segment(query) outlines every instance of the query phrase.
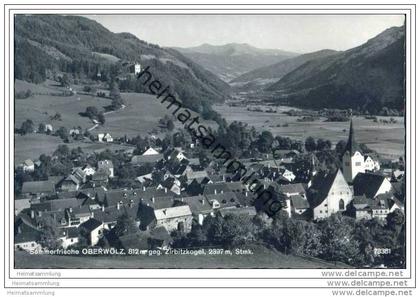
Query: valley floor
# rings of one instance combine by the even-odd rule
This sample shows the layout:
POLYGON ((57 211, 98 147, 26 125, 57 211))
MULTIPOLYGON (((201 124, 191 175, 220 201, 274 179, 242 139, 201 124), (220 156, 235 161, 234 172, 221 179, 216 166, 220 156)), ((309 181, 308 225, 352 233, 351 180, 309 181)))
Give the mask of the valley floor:
MULTIPOLYGON (((272 132, 274 136, 283 136, 290 137, 294 139, 304 140, 309 137, 329 139, 335 145, 338 141, 343 140, 347 141, 348 136, 349 122, 326 122, 324 117, 312 122, 297 122, 298 116, 289 116, 281 112, 296 108, 290 107, 277 107, 277 113, 270 113, 250 111, 245 107, 235 107, 224 104, 214 106, 215 111, 219 112, 228 122, 241 121, 255 127, 257 131, 266 130, 272 132)), ((353 123, 358 137, 358 141, 365 144, 370 148, 378 152, 383 158, 390 159, 394 159, 404 155, 405 139, 404 117, 394 117, 398 122, 394 124, 390 124, 376 123, 363 117, 353 117, 353 123)))

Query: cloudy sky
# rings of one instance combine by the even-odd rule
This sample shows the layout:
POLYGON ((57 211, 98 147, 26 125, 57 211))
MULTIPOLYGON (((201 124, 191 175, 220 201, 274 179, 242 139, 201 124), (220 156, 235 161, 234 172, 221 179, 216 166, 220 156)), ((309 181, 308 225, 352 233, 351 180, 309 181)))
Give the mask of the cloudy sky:
POLYGON ((163 46, 172 46, 187 47, 196 46, 206 43, 217 45, 229 43, 246 43, 261 48, 267 48, 280 49, 302 53, 325 49, 345 50, 360 45, 389 27, 402 25, 404 21, 404 15, 264 15, 193 15, 189 16, 181 15, 91 15, 87 17, 97 21, 113 32, 130 32, 143 40, 163 46))

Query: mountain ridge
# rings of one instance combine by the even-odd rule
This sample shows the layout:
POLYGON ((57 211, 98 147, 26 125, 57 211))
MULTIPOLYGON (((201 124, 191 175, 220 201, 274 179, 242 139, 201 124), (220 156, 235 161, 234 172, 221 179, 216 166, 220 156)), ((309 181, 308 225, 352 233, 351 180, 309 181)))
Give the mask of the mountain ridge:
POLYGON ((275 93, 278 98, 288 98, 289 103, 308 108, 322 108, 326 107, 343 108, 358 108, 362 110, 377 112, 379 108, 386 107, 400 109, 404 109, 405 93, 405 27, 391 27, 359 46, 334 55, 311 60, 283 76, 280 80, 269 86, 266 90, 275 93))
POLYGON ((213 73, 226 82, 227 82, 241 75, 242 74, 263 66, 267 66, 298 55, 299 54, 278 49, 263 49, 255 47, 245 43, 232 43, 221 45, 211 45, 206 43, 199 46, 187 48, 175 47, 173 49, 177 50, 195 62, 213 73))

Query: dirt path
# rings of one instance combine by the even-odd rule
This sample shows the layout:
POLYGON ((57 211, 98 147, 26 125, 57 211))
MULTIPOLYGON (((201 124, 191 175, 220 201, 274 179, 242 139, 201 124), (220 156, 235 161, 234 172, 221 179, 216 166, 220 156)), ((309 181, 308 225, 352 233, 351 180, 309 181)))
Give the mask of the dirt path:
MULTIPOLYGON (((113 113, 118 112, 126 108, 126 105, 122 105, 120 109, 116 110, 108 111, 109 112, 104 112, 104 115, 112 114, 113 113)), ((91 131, 95 129, 100 125, 98 124, 94 124, 93 126, 88 129, 88 131, 91 131)))

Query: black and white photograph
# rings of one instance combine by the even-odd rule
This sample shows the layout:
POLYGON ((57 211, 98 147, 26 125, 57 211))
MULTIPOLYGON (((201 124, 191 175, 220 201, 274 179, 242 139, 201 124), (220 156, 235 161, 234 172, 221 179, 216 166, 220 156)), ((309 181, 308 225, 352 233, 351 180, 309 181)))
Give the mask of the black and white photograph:
POLYGON ((397 7, 381 10, 366 9, 304 10, 262 10, 230 10, 224 7, 186 9, 182 12, 172 7, 107 8, 80 6, 70 9, 66 6, 49 10, 43 7, 14 10, 7 18, 10 42, 5 38, 11 76, 4 81, 10 92, 5 98, 6 147, 10 146, 9 174, 5 171, 9 200, 5 210, 10 242, 8 263, 13 271, 59 271, 96 277, 119 271, 152 276, 205 271, 224 278, 256 268, 264 278, 270 273, 298 278, 308 273, 329 278, 389 278, 393 287, 405 287, 392 283, 400 276, 411 276, 414 253, 411 236, 414 197, 414 153, 414 113, 412 33, 412 15, 397 7))

